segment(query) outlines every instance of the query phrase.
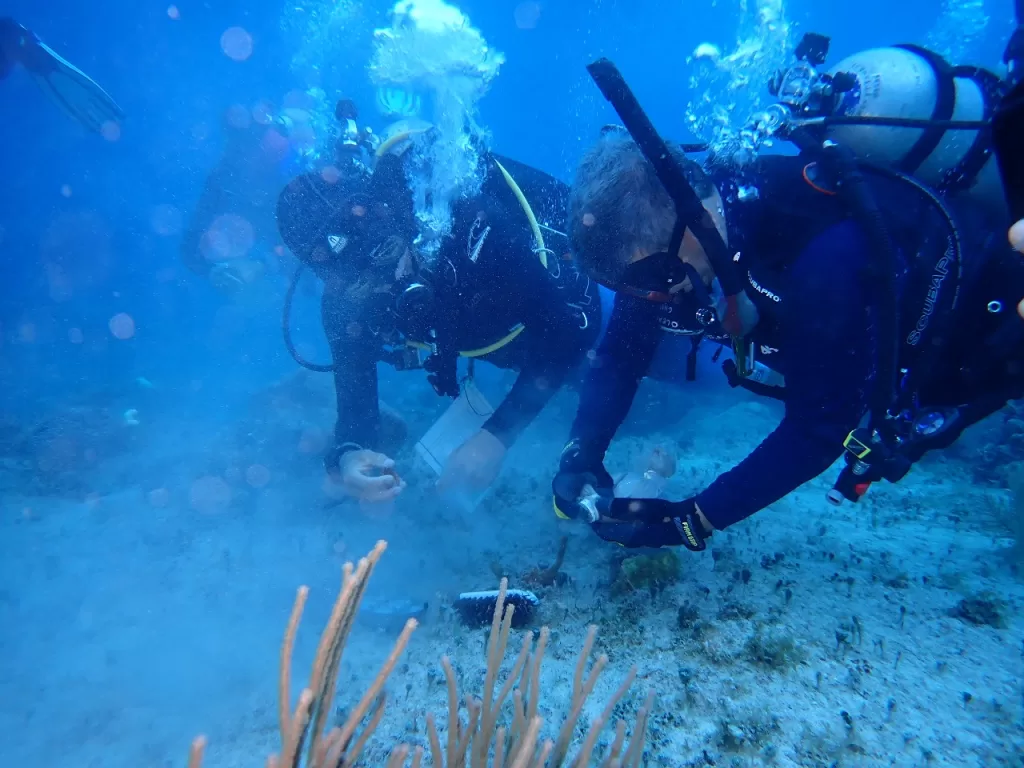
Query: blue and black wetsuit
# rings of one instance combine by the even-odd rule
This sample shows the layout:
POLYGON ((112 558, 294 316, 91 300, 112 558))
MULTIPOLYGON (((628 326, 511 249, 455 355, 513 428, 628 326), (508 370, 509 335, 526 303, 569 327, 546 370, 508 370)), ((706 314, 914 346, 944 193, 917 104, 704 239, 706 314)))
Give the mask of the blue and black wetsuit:
MULTIPOLYGON (((738 203, 726 193, 730 249, 738 250, 747 275, 747 294, 756 305, 761 318, 751 337, 759 361, 785 376, 784 419, 747 458, 721 476, 695 498, 698 505, 715 528, 724 528, 775 502, 828 468, 843 453, 843 440, 867 412, 876 358, 875 297, 871 275, 873 266, 867 240, 853 218, 833 205, 826 205, 824 216, 808 218, 805 203, 789 194, 768 202, 738 203)), ((571 436, 593 456, 603 456, 620 423, 624 420, 661 338, 659 305, 618 294, 608 330, 586 382, 571 436)), ((989 383, 968 384, 962 375, 968 347, 989 331, 985 307, 997 277, 991 276, 985 289, 966 289, 960 303, 962 315, 922 390, 931 405, 960 405, 980 395, 979 387, 996 387, 989 383)), ((908 263, 919 251, 942 247, 942 240, 929 231, 931 220, 913 197, 900 202, 900 189, 880 189, 886 211, 901 215, 888 217, 896 247, 908 263)), ((762 199, 771 194, 774 182, 800 179, 805 162, 797 158, 773 158, 762 167, 762 199)), ((1004 376, 1008 391, 1021 388, 1021 377, 1004 376)), ((899 281, 904 286, 910 282, 908 267, 899 281)), ((1017 268, 1015 280, 1024 287, 1024 277, 1017 268)), ((913 325, 918 319, 909 315, 904 324, 913 325)), ((974 274, 970 285, 980 284, 974 274)))
MULTIPOLYGON (((437 263, 448 265, 435 275, 436 311, 428 323, 448 347, 519 374, 512 388, 484 426, 508 447, 550 400, 594 343, 600 326, 600 303, 596 288, 566 261, 552 234, 548 233, 548 268, 542 266, 527 216, 493 163, 489 162, 480 195, 454 204, 452 231, 442 245, 437 263)), ((347 282, 326 275, 321 317, 332 352, 337 403, 336 445, 381 446, 377 367, 392 340, 379 333, 346 296, 347 282)), ((504 159, 500 160, 523 189, 539 219, 557 224, 551 216, 563 215, 568 187, 533 169, 504 159)))

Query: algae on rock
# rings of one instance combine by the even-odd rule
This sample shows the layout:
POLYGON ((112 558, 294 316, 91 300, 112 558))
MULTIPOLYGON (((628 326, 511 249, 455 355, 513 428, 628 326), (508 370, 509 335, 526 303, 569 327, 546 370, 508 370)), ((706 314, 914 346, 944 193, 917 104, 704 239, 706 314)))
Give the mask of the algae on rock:
POLYGON ((658 591, 678 580, 681 562, 677 554, 671 550, 665 550, 653 554, 628 557, 621 562, 617 575, 611 586, 612 595, 618 596, 637 591, 658 591))

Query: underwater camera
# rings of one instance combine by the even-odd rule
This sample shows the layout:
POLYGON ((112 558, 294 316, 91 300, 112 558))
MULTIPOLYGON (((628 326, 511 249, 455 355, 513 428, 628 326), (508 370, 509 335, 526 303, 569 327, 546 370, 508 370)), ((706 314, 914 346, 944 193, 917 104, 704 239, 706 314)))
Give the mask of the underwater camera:
POLYGON ((798 62, 786 69, 777 71, 768 83, 769 92, 791 111, 793 115, 804 117, 818 117, 834 114, 839 95, 853 90, 857 85, 856 75, 841 71, 834 74, 819 72, 819 68, 826 62, 831 38, 815 33, 806 33, 793 51, 798 62))

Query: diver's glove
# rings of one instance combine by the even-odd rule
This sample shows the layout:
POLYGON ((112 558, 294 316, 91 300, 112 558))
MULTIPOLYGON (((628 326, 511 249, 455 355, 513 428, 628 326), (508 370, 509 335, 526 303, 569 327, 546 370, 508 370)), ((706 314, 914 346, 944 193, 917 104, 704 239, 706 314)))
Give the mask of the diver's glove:
POLYGON ((553 506, 556 515, 564 519, 590 519, 594 514, 580 503, 586 495, 595 495, 610 499, 613 494, 614 482, 602 463, 602 458, 596 451, 586 448, 578 439, 573 439, 563 448, 558 472, 552 482, 553 506), (590 494, 585 494, 584 489, 589 486, 590 494))
POLYGON ((661 499, 636 499, 621 498, 612 500, 605 514, 591 525, 597 535, 603 539, 629 548, 650 547, 683 546, 694 552, 706 549, 706 541, 711 535, 704 528, 697 514, 697 506, 694 498, 678 502, 674 502, 661 499))

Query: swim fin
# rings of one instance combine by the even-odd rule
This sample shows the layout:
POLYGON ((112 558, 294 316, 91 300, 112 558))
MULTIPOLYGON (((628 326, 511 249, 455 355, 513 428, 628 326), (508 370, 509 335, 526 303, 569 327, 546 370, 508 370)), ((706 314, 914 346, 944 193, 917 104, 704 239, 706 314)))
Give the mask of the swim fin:
POLYGON ((29 61, 21 59, 29 73, 43 92, 71 117, 93 132, 100 133, 105 125, 113 124, 119 127, 124 118, 124 113, 112 98, 99 85, 83 72, 37 39, 29 61))

